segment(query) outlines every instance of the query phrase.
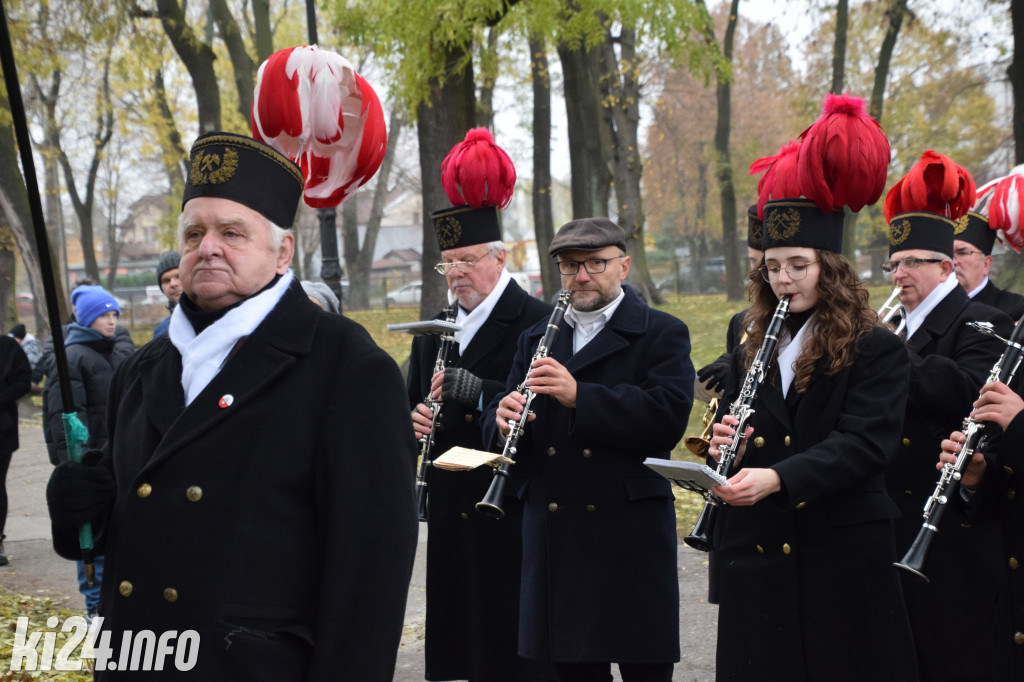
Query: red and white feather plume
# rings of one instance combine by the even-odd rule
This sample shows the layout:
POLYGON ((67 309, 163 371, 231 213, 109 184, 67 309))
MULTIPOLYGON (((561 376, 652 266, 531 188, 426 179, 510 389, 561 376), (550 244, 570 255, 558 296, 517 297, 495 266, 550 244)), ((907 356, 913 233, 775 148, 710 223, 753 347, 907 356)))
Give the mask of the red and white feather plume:
POLYGON ((922 211, 944 216, 954 221, 965 215, 975 202, 976 194, 975 182, 969 172, 954 162, 947 156, 928 150, 901 180, 889 190, 884 203, 885 221, 890 222, 894 216, 905 212, 922 211))
POLYGON ((825 99, 822 116, 802 133, 797 162, 797 171, 800 195, 813 200, 821 211, 829 213, 847 206, 854 212, 876 202, 884 190, 891 153, 889 143, 879 124, 867 114, 863 99, 847 95, 828 94, 825 99))
POLYGON ((759 218, 764 219, 764 206, 767 201, 772 200, 797 198, 801 196, 797 170, 798 153, 800 146, 800 142, 792 142, 781 147, 777 155, 759 158, 750 165, 750 174, 764 173, 758 183, 758 197, 757 209, 759 218))
POLYGON ((1006 176, 989 182, 978 190, 978 200, 984 213, 987 207, 987 215, 991 229, 1001 230, 1006 241, 1016 252, 1020 253, 1024 244, 1024 235, 1021 230, 1024 226, 1024 165, 1018 165, 1006 176))
POLYGON ((305 178, 304 200, 314 208, 336 207, 377 172, 385 153, 387 134, 382 108, 376 93, 342 56, 313 46, 290 47, 276 52, 259 67, 252 111, 252 136, 274 147, 299 164, 305 178))
POLYGON ((505 208, 511 200, 516 180, 516 173, 514 165, 507 153, 494 143, 491 133, 485 128, 476 128, 468 131, 464 141, 454 146, 442 163, 442 185, 453 206, 468 206, 475 209, 490 206, 505 208))

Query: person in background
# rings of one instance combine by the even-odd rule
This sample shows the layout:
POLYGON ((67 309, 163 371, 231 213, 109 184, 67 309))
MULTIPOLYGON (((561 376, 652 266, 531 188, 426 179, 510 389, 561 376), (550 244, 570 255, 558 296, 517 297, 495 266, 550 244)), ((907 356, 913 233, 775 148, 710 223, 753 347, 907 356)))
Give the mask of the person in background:
POLYGON ((20 345, 28 359, 31 369, 35 369, 42 357, 42 350, 38 340, 35 336, 27 332, 25 325, 19 323, 13 327, 9 335, 15 339, 20 345))
POLYGON ((989 278, 993 260, 991 255, 997 230, 992 228, 986 215, 972 210, 965 216, 956 221, 954 228, 953 255, 953 263, 956 277, 970 299, 1003 311, 1016 323, 1024 314, 1024 296, 996 287, 989 278))
MULTIPOLYGON (((179 274, 180 254, 174 250, 161 253, 159 259, 156 273, 157 281, 163 293, 167 299, 167 307, 169 314, 173 312, 178 303, 182 290, 179 274)), ((153 338, 166 334, 170 324, 170 315, 159 323, 154 330, 153 338)))
POLYGON ((340 313, 339 301, 337 297, 327 284, 323 282, 316 282, 305 280, 301 282, 302 288, 312 302, 326 312, 333 313, 340 313))
MULTIPOLYGON (((65 411, 74 411, 88 431, 88 440, 82 445, 83 449, 101 449, 107 443, 107 400, 110 381, 117 367, 134 350, 118 344, 114 340, 120 309, 114 297, 100 286, 81 286, 74 291, 72 297, 76 321, 69 324, 65 343, 69 377, 74 406, 66 410, 62 398, 59 374, 55 372, 49 376, 43 393, 43 432, 51 463, 57 465, 68 460, 67 447, 62 416, 65 411)), ((86 612, 90 618, 96 614, 99 604, 103 571, 103 557, 96 557, 94 586, 87 585, 83 562, 77 559, 79 589, 85 599, 86 612)))
POLYGON ((0 566, 8 565, 9 561, 3 543, 5 537, 4 532, 8 508, 8 501, 6 489, 6 476, 13 453, 19 446, 17 401, 28 392, 31 385, 31 371, 28 359, 21 345, 12 338, 0 336, 0 566))

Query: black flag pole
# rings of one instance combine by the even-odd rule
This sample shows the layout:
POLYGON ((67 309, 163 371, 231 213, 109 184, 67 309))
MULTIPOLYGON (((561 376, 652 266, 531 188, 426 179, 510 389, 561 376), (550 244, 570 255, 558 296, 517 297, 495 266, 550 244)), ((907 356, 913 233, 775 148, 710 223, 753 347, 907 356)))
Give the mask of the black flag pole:
MULTIPOLYGON (((46 306, 53 339, 53 348, 64 410, 63 417, 69 460, 76 463, 81 460, 81 446, 87 439, 87 431, 75 413, 62 330, 55 279, 32 153, 31 144, 5 8, 0 0, 0 9, 4 19, 0 24, 0 64, 2 68, 15 132, 15 136, 21 159, 44 289, 46 306)), ((93 542, 91 523, 80 527, 79 541, 89 587, 94 585, 93 542)))

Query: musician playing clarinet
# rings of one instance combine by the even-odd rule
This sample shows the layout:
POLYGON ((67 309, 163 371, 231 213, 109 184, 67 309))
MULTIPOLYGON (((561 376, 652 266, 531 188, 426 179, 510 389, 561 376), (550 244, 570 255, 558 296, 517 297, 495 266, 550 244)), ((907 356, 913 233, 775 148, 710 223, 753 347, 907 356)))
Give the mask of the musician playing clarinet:
MULTIPOLYGON (((887 488, 902 515, 894 522, 899 555, 909 550, 921 529, 923 508, 936 486, 935 455, 944 436, 961 426, 989 371, 1004 349, 1002 343, 967 326, 967 322, 991 322, 997 334, 1008 338, 1012 324, 1004 313, 971 299, 957 281, 954 269, 955 226, 974 203, 976 192, 973 177, 949 157, 929 150, 887 194, 884 211, 889 225, 889 259, 884 265, 906 311, 906 347, 910 362, 910 386, 903 427, 897 441, 897 452, 887 473, 887 488)), ((922 680, 950 681, 989 679, 991 669, 989 639, 991 612, 1002 571, 997 528, 982 523, 966 528, 962 516, 953 508, 938 523, 938 537, 929 556, 927 569, 928 583, 909 573, 900 572, 922 680), (955 629, 961 647, 956 656, 949 657, 946 637, 955 629), (961 589, 967 576, 978 582, 970 593, 961 589)))
POLYGON ((560 682, 611 681, 610 664, 617 661, 624 682, 669 682, 680 654, 676 524, 673 497, 668 481, 642 464, 646 457, 666 458, 682 437, 692 404, 694 379, 688 329, 680 320, 649 307, 634 290, 621 284, 631 270, 623 230, 607 218, 584 218, 562 225, 548 249, 557 262, 563 289, 571 292, 570 302, 548 355, 531 363, 548 322, 527 330, 520 338, 503 397, 491 403, 484 418, 485 442, 497 445, 496 431, 507 434, 510 421, 520 419, 525 397, 514 389, 522 382, 536 395, 512 468, 527 480, 514 491, 523 501, 523 561, 519 653, 526 658, 553 662, 560 682))
POLYGON ((722 420, 716 424, 709 454, 717 458, 732 438, 737 420, 728 407, 739 396, 740 384, 756 356, 781 298, 791 298, 776 350, 752 406, 754 411, 725 486, 714 486, 712 492, 727 503, 715 529, 719 609, 716 671, 718 680, 816 681, 917 680, 912 641, 893 561, 897 558, 891 521, 898 513, 885 491, 885 467, 895 450, 908 384, 906 352, 896 335, 881 325, 851 264, 842 255, 843 205, 858 209, 877 200, 883 188, 890 147, 859 98, 828 96, 825 115, 807 132, 801 146, 784 147, 769 163, 759 186, 764 224, 764 264, 749 276, 751 330, 745 345, 734 352, 734 379, 724 395, 722 420), (830 121, 847 130, 858 129, 862 147, 875 150, 872 171, 827 178, 829 194, 813 183, 796 185, 796 159, 803 154, 818 172, 833 165, 816 144, 830 121), (839 180, 867 175, 878 182, 840 190, 839 180))
MULTIPOLYGON (((428 532, 427 555, 427 609, 425 631, 425 676, 427 680, 467 680, 471 682, 534 682, 554 679, 550 668, 519 658, 515 644, 518 619, 521 506, 512 496, 504 507, 510 517, 497 524, 474 509, 491 482, 490 467, 463 473, 430 467, 426 474, 428 532)), ((520 332, 542 319, 547 319, 553 307, 525 293, 506 269, 507 252, 501 240, 498 205, 505 202, 495 194, 476 207, 461 204, 432 214, 442 259, 435 269, 446 279, 449 303, 458 303, 456 322, 460 327, 444 371, 434 372, 441 341, 438 336, 416 336, 413 341, 408 378, 408 391, 417 438, 430 433, 432 410, 422 401, 428 394, 441 401, 441 417, 431 452, 436 458, 455 445, 481 450, 480 417, 482 408, 504 387, 520 332)), ((442 177, 457 170, 460 181, 474 185, 468 196, 486 183, 493 192, 499 183, 473 173, 474 168, 458 167, 467 152, 495 157, 511 171, 502 185, 510 198, 516 177, 506 153, 495 145, 486 130, 477 129, 452 150, 443 167, 442 177)), ((463 195, 457 192, 448 195, 455 202, 463 195)))

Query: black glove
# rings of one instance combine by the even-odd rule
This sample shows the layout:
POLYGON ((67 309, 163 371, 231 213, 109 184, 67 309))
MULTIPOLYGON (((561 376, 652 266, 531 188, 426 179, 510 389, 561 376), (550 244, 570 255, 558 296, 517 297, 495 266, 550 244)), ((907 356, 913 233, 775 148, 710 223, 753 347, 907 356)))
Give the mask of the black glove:
POLYGON ((730 383, 732 374, 729 357, 723 356, 702 368, 697 371, 697 376, 700 381, 705 383, 706 388, 710 391, 722 394, 730 383))
POLYGON ((444 374, 441 392, 441 401, 455 400, 465 405, 473 408, 477 407, 482 389, 482 379, 462 368, 446 368, 444 374))
POLYGON ((97 449, 86 453, 82 463, 63 462, 55 468, 47 484, 46 494, 51 520, 55 525, 63 527, 76 527, 95 520, 105 514, 114 502, 116 486, 111 472, 105 467, 98 464, 101 454, 97 449))

